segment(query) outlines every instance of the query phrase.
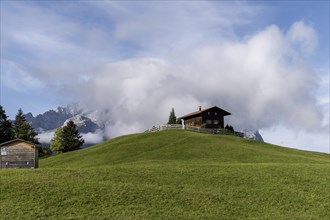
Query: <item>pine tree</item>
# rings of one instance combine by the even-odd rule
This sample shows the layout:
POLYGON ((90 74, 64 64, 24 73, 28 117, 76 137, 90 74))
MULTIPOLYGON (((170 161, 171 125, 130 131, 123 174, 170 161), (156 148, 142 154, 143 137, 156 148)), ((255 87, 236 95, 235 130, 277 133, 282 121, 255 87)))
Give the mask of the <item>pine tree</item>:
POLYGON ((0 143, 2 143, 14 139, 14 131, 12 125, 12 123, 6 118, 8 118, 5 112, 5 111, 1 105, 0 106, 0 143))
POLYGON ((168 124, 176 124, 177 120, 175 115, 174 108, 172 108, 172 109, 169 116, 168 124))
POLYGON ((234 132, 234 130, 233 126, 227 124, 225 127, 225 129, 230 131, 234 132))
POLYGON ((36 138, 37 134, 28 122, 27 122, 22 110, 23 109, 19 109, 18 112, 15 117, 14 127, 15 137, 16 138, 22 139, 33 143, 38 143, 38 139, 36 138))
POLYGON ((50 145, 50 149, 53 151, 55 151, 55 153, 59 153, 63 152, 64 148, 63 150, 63 128, 61 127, 59 127, 55 132, 53 139, 51 141, 50 145))
POLYGON ((74 122, 70 120, 67 124, 67 125, 63 127, 62 141, 63 147, 63 152, 66 152, 76 150, 78 149, 83 145, 84 141, 82 137, 76 127, 76 126, 74 122))

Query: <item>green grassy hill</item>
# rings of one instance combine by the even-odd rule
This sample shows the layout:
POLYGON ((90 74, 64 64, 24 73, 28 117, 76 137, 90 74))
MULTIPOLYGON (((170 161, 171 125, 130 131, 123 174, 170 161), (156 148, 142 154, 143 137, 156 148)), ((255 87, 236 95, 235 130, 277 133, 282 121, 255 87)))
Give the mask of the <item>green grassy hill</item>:
POLYGON ((111 166, 121 164, 135 163, 139 164, 156 163, 205 164, 242 163, 324 163, 329 162, 329 155, 321 153, 309 152, 287 148, 272 145, 256 141, 248 140, 233 136, 217 135, 211 135, 194 132, 179 130, 169 130, 161 132, 137 134, 123 136, 110 140, 89 148, 52 157, 41 161, 40 167, 65 168, 83 168, 111 166))
POLYGON ((161 132, 137 134, 119 137, 88 148, 55 156, 40 160, 40 168, 35 170, 17 169, 0 169, 1 181, 0 209, 2 219, 29 219, 33 218, 70 219, 327 219, 330 215, 329 154, 310 152, 281 147, 231 136, 213 135, 177 130, 170 130, 161 132))

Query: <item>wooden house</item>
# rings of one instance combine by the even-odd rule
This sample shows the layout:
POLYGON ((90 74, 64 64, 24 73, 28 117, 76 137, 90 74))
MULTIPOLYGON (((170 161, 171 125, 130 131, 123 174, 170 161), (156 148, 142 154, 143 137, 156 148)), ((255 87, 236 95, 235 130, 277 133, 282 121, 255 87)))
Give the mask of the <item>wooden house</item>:
POLYGON ((38 166, 38 150, 39 146, 35 144, 34 144, 20 139, 16 139, 0 144, 1 151, 0 158, 0 168, 37 168, 38 166))
POLYGON ((224 117, 232 114, 216 106, 210 108, 204 109, 200 108, 202 107, 200 106, 198 111, 187 114, 179 118, 180 119, 184 120, 184 122, 183 122, 185 126, 194 126, 206 128, 224 128, 224 117))

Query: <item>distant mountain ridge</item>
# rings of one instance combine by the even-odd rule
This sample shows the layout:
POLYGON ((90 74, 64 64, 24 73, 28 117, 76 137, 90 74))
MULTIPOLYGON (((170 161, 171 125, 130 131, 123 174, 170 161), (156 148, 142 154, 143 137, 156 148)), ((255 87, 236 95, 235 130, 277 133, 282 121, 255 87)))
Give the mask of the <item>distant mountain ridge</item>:
POLYGON ((55 129, 63 125, 64 122, 75 115, 70 112, 68 112, 66 108, 61 107, 57 107, 57 111, 53 110, 46 111, 45 113, 37 115, 35 118, 32 113, 29 113, 25 114, 26 119, 37 132, 41 132, 55 129))
POLYGON ((74 106, 69 106, 67 107, 59 107, 55 110, 50 110, 38 115, 34 117, 32 113, 24 114, 27 120, 36 131, 36 132, 41 133, 53 130, 66 124, 70 120, 74 121, 77 126, 79 131, 83 133, 94 132, 98 129, 103 129, 104 125, 98 121, 89 113, 83 111, 74 106))

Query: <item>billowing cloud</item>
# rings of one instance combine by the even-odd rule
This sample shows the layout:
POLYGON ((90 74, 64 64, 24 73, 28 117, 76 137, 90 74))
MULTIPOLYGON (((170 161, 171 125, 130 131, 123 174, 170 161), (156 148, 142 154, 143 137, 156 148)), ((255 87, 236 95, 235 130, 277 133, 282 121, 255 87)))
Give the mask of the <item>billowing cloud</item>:
MULTIPOLYGON (((301 127, 308 130, 321 129, 322 115, 318 107, 314 92, 317 88, 317 81, 312 70, 302 60, 301 52, 297 46, 297 42, 288 37, 296 31, 297 24, 308 30, 313 28, 298 21, 286 33, 274 25, 268 27, 240 40, 225 40, 215 43, 202 45, 185 52, 188 54, 175 61, 156 58, 142 58, 110 63, 106 65, 93 75, 86 85, 86 93, 82 93, 84 98, 91 108, 110 110, 108 116, 114 123, 109 129, 110 134, 117 135, 123 133, 142 130, 156 124, 165 123, 170 110, 173 106, 179 115, 196 110, 199 105, 205 106, 218 105, 234 114, 226 120, 236 127, 256 129, 266 128, 279 123, 283 123, 295 127, 301 127)), ((311 41, 315 41, 315 32, 309 30, 304 37, 303 48, 311 41)))
POLYGON ((298 46, 305 54, 309 54, 315 51, 316 48, 318 44, 317 35, 314 29, 310 26, 301 21, 293 24, 289 31, 288 30, 287 36, 290 42, 298 46))

